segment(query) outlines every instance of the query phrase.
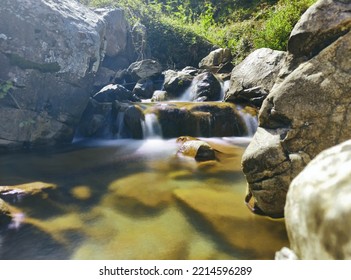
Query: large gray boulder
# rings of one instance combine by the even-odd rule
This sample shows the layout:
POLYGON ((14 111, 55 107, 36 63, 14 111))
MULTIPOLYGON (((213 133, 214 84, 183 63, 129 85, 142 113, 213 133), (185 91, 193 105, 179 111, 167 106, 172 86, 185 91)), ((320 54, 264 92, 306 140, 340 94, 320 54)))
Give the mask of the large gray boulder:
POLYGON ((348 32, 351 27, 351 12, 350 8, 351 2, 348 0, 319 0, 316 4, 311 6, 303 15, 299 21, 295 26, 290 36, 288 43, 288 51, 295 56, 305 56, 310 57, 315 55, 329 44, 348 32))
POLYGON ((254 207, 273 217, 283 216, 286 195, 291 181, 306 165, 314 157, 323 150, 351 138, 350 106, 351 100, 351 33, 350 31, 323 50, 316 56, 306 62, 301 64, 279 84, 273 88, 270 94, 265 100, 259 113, 259 128, 243 157, 243 169, 249 184, 249 195, 254 201, 254 207))
POLYGON ((243 169, 248 180, 250 192, 254 197, 256 206, 270 216, 282 216, 285 202, 285 197, 291 180, 302 170, 305 165, 321 151, 351 137, 351 125, 349 121, 350 115, 351 89, 350 85, 351 61, 344 58, 351 57, 351 33, 348 33, 324 50, 317 56, 307 62, 302 64, 274 89, 264 102, 259 114, 260 129, 256 133, 252 142, 243 157, 243 169))
POLYGON ((74 130, 88 102, 94 74, 98 69, 110 43, 105 41, 106 33, 106 24, 102 17, 74 1, 64 0, 3 0, 0 6, 0 108, 0 149, 19 148, 23 146, 52 145, 70 142, 74 134, 74 130))
POLYGON ((268 94, 272 88, 283 65, 285 60, 286 54, 285 52, 272 50, 267 48, 261 48, 253 52, 232 70, 230 81, 230 86, 228 92, 226 93, 225 100, 229 102, 244 103, 248 103, 255 106, 260 107, 264 99, 268 94))
POLYGON ((351 259, 351 222, 350 218, 351 212, 351 140, 326 150, 321 153, 307 165, 307 166, 291 183, 287 196, 287 202, 285 208, 285 220, 291 247, 292 249, 300 259, 351 259))

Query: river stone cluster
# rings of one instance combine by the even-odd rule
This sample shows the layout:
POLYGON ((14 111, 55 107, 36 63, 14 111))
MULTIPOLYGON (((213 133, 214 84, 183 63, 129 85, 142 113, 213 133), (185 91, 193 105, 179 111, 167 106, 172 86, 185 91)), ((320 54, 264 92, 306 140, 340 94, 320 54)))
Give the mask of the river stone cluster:
POLYGON ((292 180, 305 167, 307 163, 323 150, 351 138, 350 104, 351 100, 351 35, 350 31, 351 23, 351 3, 347 1, 320 0, 308 9, 291 33, 287 58, 278 76, 277 81, 264 101, 259 113, 259 128, 244 155, 242 160, 243 170, 247 178, 249 190, 249 197, 253 199, 254 209, 273 217, 280 217, 284 215, 284 207, 289 186, 292 180))

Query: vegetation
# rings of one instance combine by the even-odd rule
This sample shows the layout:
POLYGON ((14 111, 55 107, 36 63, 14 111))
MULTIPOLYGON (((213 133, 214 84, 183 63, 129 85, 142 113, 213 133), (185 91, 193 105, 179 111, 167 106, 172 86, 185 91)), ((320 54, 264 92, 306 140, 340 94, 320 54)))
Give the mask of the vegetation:
POLYGON ((289 34, 303 12, 317 0, 183 0, 80 0, 86 4, 99 7, 108 6, 119 6, 125 9, 132 24, 139 22, 146 26, 149 32, 150 40, 166 36, 168 41, 173 36, 180 38, 182 43, 191 45, 207 39, 211 44, 230 48, 237 62, 247 56, 252 50, 263 47, 267 47, 285 51, 289 34))

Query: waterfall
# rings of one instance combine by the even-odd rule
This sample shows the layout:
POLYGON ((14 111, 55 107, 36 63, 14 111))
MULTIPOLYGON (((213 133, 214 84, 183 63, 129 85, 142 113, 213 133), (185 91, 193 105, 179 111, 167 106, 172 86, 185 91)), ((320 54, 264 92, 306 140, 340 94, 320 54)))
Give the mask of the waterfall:
POLYGON ((152 113, 147 113, 149 114, 145 114, 145 119, 142 123, 142 127, 144 139, 148 139, 153 138, 153 139, 162 138, 162 129, 157 117, 156 114, 152 113))
POLYGON ((257 129, 258 125, 258 123, 257 116, 254 116, 249 113, 245 112, 245 111, 242 107, 238 106, 237 105, 238 111, 244 122, 247 129, 247 136, 253 136, 257 129))
POLYGON ((117 139, 121 139, 124 138, 124 133, 125 127, 124 120, 125 112, 118 112, 116 119, 116 137, 117 139))
POLYGON ((224 81, 220 83, 221 85, 221 91, 220 100, 224 100, 226 92, 229 90, 230 84, 230 80, 225 80, 227 81, 224 81))

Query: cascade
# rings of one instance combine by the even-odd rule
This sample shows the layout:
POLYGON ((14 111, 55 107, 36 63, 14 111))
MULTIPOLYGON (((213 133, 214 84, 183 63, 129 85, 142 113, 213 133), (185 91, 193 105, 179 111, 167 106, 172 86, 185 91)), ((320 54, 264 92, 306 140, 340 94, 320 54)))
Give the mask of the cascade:
POLYGON ((252 137, 256 131, 258 126, 258 121, 257 117, 251 115, 250 113, 246 112, 245 111, 243 108, 238 105, 237 106, 238 111, 244 122, 247 129, 247 136, 252 137))
POLYGON ((115 138, 119 139, 123 139, 125 136, 125 127, 124 120, 125 112, 123 111, 119 111, 116 118, 116 134, 115 132, 116 137, 115 138))
POLYGON ((157 117, 157 115, 153 113, 148 113, 146 114, 145 115, 145 119, 146 120, 142 121, 142 128, 144 139, 148 139, 152 138, 153 139, 162 138, 162 129, 157 117))

